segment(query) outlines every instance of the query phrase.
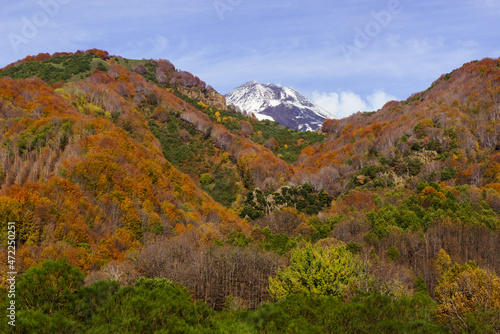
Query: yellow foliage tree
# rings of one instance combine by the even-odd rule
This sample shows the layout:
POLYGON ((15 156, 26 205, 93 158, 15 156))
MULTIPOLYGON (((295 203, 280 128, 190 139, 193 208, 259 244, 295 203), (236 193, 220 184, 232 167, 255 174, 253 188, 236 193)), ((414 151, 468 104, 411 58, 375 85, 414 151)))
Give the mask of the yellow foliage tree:
POLYGON ((438 270, 442 272, 441 278, 438 283, 436 289, 436 297, 439 303, 437 310, 437 316, 439 320, 447 325, 455 332, 490 332, 492 333, 500 331, 500 279, 496 274, 485 270, 478 267, 474 261, 460 265, 460 264, 451 265, 451 262, 445 251, 441 250, 438 256, 436 263, 438 270))

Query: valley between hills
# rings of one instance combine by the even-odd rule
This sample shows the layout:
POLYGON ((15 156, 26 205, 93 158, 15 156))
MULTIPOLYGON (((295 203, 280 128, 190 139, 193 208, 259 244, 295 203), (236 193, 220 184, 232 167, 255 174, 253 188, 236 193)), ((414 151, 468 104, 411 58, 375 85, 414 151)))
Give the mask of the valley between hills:
POLYGON ((131 60, 96 49, 81 52, 31 55, 0 70, 0 302, 4 310, 10 306, 10 265, 16 267, 16 329, 1 320, 1 333, 270 333, 296 332, 319 333, 423 333, 500 333, 500 104, 500 58, 471 61, 403 101, 391 101, 378 111, 356 113, 344 119, 326 119, 316 131, 300 131, 228 106, 224 97, 195 75, 178 69, 169 60, 131 60), (8 245, 15 245, 15 263, 10 262, 8 245))

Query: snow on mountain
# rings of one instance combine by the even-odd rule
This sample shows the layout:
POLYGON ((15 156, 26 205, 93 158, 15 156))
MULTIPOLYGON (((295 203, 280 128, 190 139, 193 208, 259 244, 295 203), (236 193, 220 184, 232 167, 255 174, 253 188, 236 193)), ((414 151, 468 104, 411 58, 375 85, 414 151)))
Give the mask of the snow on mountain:
POLYGON ((227 104, 233 104, 241 110, 248 113, 252 113, 260 120, 268 119, 277 122, 282 125, 302 131, 309 131, 319 129, 326 118, 333 118, 327 112, 312 102, 294 89, 271 84, 263 84, 253 81, 241 85, 225 95, 227 104))

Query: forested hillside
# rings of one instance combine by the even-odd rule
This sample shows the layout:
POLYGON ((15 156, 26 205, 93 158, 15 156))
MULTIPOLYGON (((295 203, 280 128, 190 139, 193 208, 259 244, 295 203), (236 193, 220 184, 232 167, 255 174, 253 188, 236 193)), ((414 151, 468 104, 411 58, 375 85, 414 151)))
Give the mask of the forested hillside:
POLYGON ((326 120, 320 131, 303 133, 243 115, 226 106, 224 97, 197 77, 164 60, 128 60, 97 49, 73 53, 43 54, 26 58, 0 71, 0 223, 2 287, 7 287, 7 222, 16 222, 16 264, 19 275, 19 328, 28 333, 43 327, 48 332, 112 332, 120 328, 129 333, 152 332, 175 328, 182 332, 429 332, 500 332, 500 259, 500 59, 475 61, 439 78, 431 87, 400 102, 392 101, 374 113, 358 113, 341 120, 326 120), (46 277, 60 277, 58 285, 44 295, 46 277))

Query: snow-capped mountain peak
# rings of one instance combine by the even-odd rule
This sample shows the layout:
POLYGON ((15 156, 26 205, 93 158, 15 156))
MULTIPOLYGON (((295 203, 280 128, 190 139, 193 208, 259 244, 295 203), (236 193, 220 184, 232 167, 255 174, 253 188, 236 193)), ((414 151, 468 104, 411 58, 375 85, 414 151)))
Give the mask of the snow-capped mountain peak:
POLYGON ((326 118, 332 118, 328 113, 295 90, 289 87, 283 87, 273 84, 262 84, 255 81, 251 81, 240 86, 225 95, 228 104, 233 104, 248 113, 253 113, 260 120, 268 119, 279 123, 284 126, 303 131, 319 129, 326 118))

